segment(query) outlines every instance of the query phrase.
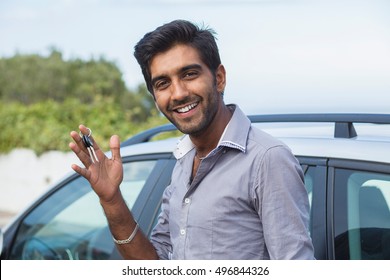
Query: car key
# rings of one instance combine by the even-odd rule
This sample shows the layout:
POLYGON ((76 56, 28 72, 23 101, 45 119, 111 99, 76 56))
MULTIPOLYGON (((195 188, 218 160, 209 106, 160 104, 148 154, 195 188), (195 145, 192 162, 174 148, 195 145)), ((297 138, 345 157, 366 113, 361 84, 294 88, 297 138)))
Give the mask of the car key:
POLYGON ((88 135, 82 134, 80 131, 80 135, 84 144, 88 151, 90 156, 93 163, 96 161, 96 162, 100 162, 99 161, 95 152, 93 148, 93 143, 90 137, 92 133, 91 129, 87 128, 89 130, 89 134, 88 135))

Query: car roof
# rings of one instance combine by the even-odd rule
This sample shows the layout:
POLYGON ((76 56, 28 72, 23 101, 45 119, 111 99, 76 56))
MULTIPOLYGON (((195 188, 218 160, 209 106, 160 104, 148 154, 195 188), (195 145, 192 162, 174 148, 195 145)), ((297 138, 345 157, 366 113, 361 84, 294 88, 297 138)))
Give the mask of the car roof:
MULTIPOLYGON (((290 115, 261 115, 249 116, 255 126, 276 137, 289 146, 296 156, 302 156, 326 158, 346 159, 386 163, 390 163, 390 114, 318 114, 290 115), (339 126, 339 130, 337 133, 337 126, 339 126)), ((169 124, 146 131, 127 140, 127 145, 123 143, 122 152, 122 156, 126 156, 142 154, 169 153, 173 151, 179 138, 172 138, 165 140, 151 141, 153 137, 161 132, 171 131, 176 129, 173 125, 169 124)))
MULTIPOLYGON (((295 156, 301 156, 327 158, 348 159, 355 160, 381 162, 390 164, 390 141, 388 142, 354 138, 356 139, 319 138, 309 137, 276 137, 290 147, 295 156)), ((172 153, 179 138, 171 138, 166 140, 162 140, 130 145, 132 146, 123 147, 121 151, 122 158, 123 157, 145 154, 172 153)))
POLYGON ((304 138, 286 138, 279 138, 290 147, 295 156, 300 156, 317 157, 339 159, 343 159, 378 162, 390 164, 390 142, 382 142, 352 139, 304 138))

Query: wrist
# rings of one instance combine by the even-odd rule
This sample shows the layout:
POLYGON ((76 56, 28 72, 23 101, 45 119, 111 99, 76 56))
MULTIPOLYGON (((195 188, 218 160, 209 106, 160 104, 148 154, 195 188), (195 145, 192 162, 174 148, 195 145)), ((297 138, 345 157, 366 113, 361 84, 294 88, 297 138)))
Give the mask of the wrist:
POLYGON ((115 238, 113 235, 113 240, 116 244, 121 245, 130 243, 134 238, 137 233, 139 228, 139 224, 136 222, 135 223, 135 227, 131 234, 127 239, 119 240, 115 239, 115 238))
POLYGON ((108 198, 104 198, 100 197, 100 204, 101 204, 103 208, 109 207, 113 207, 120 206, 124 203, 124 200, 120 191, 119 188, 118 189, 114 194, 114 195, 107 199, 108 198))

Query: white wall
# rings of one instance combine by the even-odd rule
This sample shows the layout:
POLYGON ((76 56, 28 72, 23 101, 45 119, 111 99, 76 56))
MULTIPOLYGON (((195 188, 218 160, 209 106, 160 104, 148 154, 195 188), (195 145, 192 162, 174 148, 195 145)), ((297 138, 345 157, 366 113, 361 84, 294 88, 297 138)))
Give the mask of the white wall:
POLYGON ((0 154, 0 212, 8 216, 17 213, 25 208, 52 184, 59 180, 67 174, 72 171, 71 166, 72 163, 79 163, 79 161, 72 152, 64 153, 66 152, 53 151, 45 153, 38 157, 33 151, 26 149, 16 149, 8 154, 0 154))

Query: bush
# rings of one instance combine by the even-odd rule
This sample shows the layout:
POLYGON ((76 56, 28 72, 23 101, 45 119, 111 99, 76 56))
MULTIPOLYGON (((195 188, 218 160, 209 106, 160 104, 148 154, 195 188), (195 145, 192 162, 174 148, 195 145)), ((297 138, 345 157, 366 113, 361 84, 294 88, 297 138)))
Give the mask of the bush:
POLYGON ((68 145, 71 140, 69 134, 71 130, 78 130, 78 125, 82 123, 91 128, 95 139, 99 144, 103 150, 108 150, 108 143, 111 135, 115 134, 119 135, 122 141, 135 134, 143 130, 166 122, 166 120, 153 111, 145 121, 141 122, 136 122, 132 120, 133 116, 138 114, 137 108, 124 110, 120 103, 114 102, 114 98, 106 97, 100 97, 91 104, 80 104, 79 100, 72 98, 68 98, 62 103, 48 100, 33 104, 27 106, 17 102, 9 103, 0 102, 0 153, 6 153, 17 147, 29 148, 34 150, 38 154, 51 150, 69 151, 68 145))
POLYGON ((135 91, 131 91, 126 88, 120 71, 116 64, 103 58, 86 60, 76 59, 64 60, 61 53, 53 48, 48 56, 43 56, 34 54, 28 55, 17 54, 9 58, 0 58, 0 153, 5 153, 15 148, 31 148, 38 154, 51 150, 69 151, 68 144, 71 139, 68 133, 72 130, 77 130, 80 123, 85 124, 93 130, 94 137, 104 151, 108 149, 108 141, 112 134, 118 134, 123 140, 136 133, 152 126, 166 122, 158 113, 154 105, 154 101, 144 85, 140 85, 135 91))

